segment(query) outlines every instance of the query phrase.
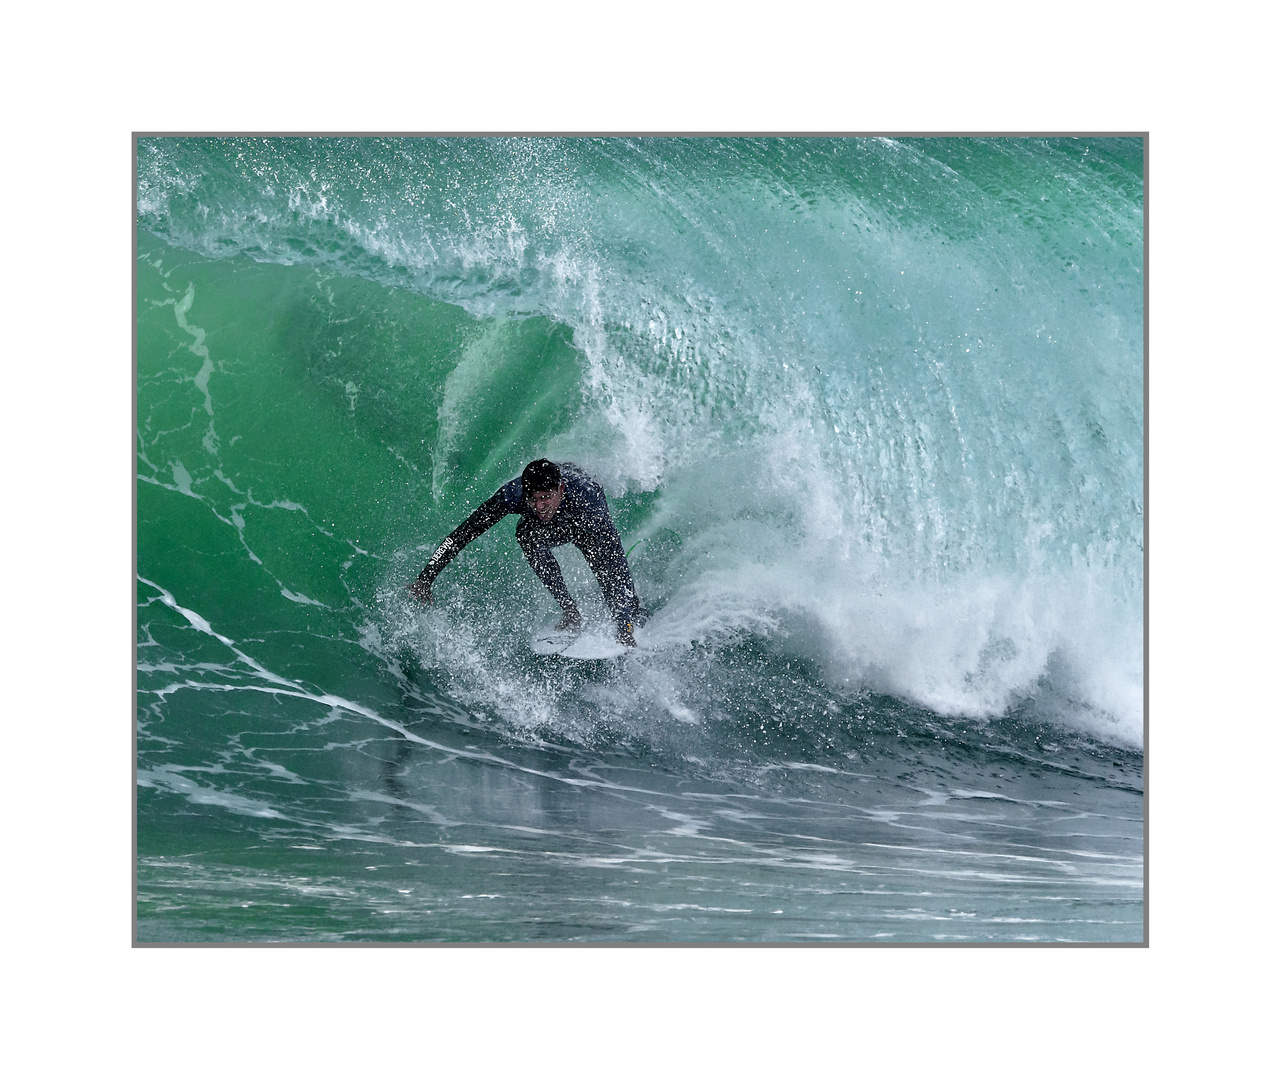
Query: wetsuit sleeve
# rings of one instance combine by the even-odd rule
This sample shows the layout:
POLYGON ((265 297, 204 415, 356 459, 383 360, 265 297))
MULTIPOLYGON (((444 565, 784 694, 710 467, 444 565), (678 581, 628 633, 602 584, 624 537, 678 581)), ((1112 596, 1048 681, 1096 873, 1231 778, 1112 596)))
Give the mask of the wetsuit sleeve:
POLYGON ((508 514, 514 512, 509 505, 509 499, 505 495, 505 489, 501 489, 486 501, 452 532, 441 543, 419 576, 430 583, 467 544, 481 535, 508 514))

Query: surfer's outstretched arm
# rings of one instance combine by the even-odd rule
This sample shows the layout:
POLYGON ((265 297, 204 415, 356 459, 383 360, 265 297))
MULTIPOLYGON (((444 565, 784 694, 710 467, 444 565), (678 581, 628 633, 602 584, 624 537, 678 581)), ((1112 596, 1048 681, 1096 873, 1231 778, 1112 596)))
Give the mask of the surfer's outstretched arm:
POLYGON ((432 604, 431 586, 434 580, 449 562, 453 560, 466 545, 486 531, 513 510, 509 506, 504 490, 500 489, 442 541, 416 580, 407 586, 409 593, 422 604, 432 604))

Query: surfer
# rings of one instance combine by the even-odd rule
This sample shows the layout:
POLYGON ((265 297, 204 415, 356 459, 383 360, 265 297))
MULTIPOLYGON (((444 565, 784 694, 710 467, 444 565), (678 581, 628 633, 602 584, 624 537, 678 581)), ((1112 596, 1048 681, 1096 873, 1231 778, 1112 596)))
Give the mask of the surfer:
POLYGON ((504 485, 444 539, 416 580, 406 588, 419 603, 432 604, 432 584, 441 571, 468 544, 510 513, 522 515, 515 536, 532 568, 563 610, 557 631, 578 631, 582 624, 581 614, 568 590, 551 549, 571 542, 581 551, 599 583, 616 626, 618 642, 634 647, 633 629, 644 610, 636 592, 621 541, 606 504, 605 494, 599 484, 575 465, 539 459, 528 464, 519 477, 504 485))

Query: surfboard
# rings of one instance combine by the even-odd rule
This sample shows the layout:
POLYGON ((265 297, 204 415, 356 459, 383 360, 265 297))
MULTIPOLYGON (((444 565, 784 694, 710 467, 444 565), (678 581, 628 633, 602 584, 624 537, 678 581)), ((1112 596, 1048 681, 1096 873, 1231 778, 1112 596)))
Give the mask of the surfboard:
POLYGON ((576 633, 557 631, 553 628, 545 628, 537 631, 531 636, 530 645, 535 655, 546 656, 556 655, 570 659, 587 660, 602 660, 620 657, 630 651, 630 647, 622 645, 614 639, 610 630, 586 631, 576 633))

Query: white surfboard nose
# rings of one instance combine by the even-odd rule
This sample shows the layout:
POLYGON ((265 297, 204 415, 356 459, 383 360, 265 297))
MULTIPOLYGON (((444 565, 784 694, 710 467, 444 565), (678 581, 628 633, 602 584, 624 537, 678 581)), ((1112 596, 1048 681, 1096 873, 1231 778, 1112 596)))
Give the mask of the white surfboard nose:
POLYGON ((610 659, 624 655, 632 648, 617 641, 612 634, 605 631, 573 633, 549 628, 534 632, 530 640, 530 648, 536 655, 545 656, 558 655, 569 659, 596 660, 610 659))

